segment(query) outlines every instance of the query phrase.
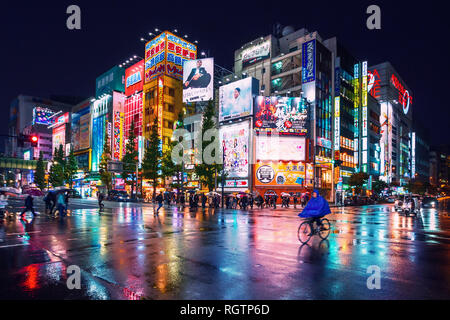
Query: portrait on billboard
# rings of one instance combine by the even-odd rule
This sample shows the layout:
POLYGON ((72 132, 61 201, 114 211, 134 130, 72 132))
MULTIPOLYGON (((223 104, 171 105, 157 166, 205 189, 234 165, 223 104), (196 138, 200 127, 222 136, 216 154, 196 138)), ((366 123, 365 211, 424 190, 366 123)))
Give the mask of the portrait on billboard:
POLYGON ((276 132, 283 135, 305 135, 307 132, 307 126, 308 112, 306 103, 301 98, 281 97, 270 97, 258 96, 255 100, 255 120, 254 125, 257 133, 260 132, 276 132))
POLYGON ((214 62, 213 58, 207 58, 205 59, 191 60, 185 61, 183 69, 183 102, 190 102, 205 101, 213 99, 213 89, 214 62))
POLYGON ((249 174, 249 145, 250 141, 249 134, 250 136, 249 122, 248 121, 235 124, 220 127, 220 138, 221 146, 223 146, 224 156, 224 168, 228 178, 246 178, 249 174))
POLYGON ((241 117, 251 115, 253 110, 252 78, 247 78, 219 87, 219 121, 222 121, 241 117))

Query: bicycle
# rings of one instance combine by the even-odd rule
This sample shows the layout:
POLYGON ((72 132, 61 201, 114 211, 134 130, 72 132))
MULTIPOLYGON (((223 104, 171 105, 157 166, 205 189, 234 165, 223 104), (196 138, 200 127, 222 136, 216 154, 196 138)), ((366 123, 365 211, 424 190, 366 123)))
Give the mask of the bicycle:
POLYGON ((302 222, 299 227, 297 233, 299 241, 303 244, 308 243, 312 236, 318 234, 321 239, 325 240, 329 236, 331 228, 329 220, 325 218, 320 218, 321 226, 316 226, 314 229, 314 219, 308 219, 302 222))

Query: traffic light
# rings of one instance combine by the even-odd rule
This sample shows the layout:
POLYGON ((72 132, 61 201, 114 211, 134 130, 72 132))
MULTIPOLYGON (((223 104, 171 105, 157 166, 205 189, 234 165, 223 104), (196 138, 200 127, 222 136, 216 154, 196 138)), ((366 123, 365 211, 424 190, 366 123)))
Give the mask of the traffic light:
POLYGON ((29 135, 19 134, 17 137, 17 142, 18 146, 23 148, 24 147, 26 142, 30 143, 32 147, 37 147, 39 139, 37 135, 29 135))
POLYGON ((32 135, 30 136, 29 137, 29 141, 31 142, 31 146, 33 147, 37 147, 38 145, 38 140, 39 140, 37 135, 32 135))

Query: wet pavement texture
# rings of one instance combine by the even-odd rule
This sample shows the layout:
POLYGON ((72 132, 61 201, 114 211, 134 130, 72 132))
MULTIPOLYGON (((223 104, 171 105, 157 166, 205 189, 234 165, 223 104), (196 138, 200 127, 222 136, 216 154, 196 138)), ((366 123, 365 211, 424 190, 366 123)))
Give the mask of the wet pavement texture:
MULTIPOLYGON (((332 232, 326 241, 315 235, 307 245, 301 245, 297 237, 297 229, 301 221, 297 216, 300 209, 256 209, 248 211, 200 208, 194 211, 172 207, 163 207, 155 217, 153 204, 118 203, 106 202, 106 207, 100 215, 95 201, 71 199, 68 216, 63 220, 40 213, 34 220, 28 212, 25 220, 21 220, 18 213, 0 223, 0 299, 450 299, 450 218, 449 213, 425 208, 418 217, 406 217, 394 211, 393 205, 377 205, 358 207, 332 208, 332 213, 326 217, 331 221, 332 232), (67 270, 72 264, 81 268, 81 289, 69 290, 66 283, 69 276, 67 270), (368 290, 367 281, 371 274, 366 271, 371 266, 377 266, 381 272, 380 289, 368 290)), ((38 213, 44 211, 41 203, 36 199, 38 213)), ((21 204, 12 202, 13 211, 18 211, 21 204)))

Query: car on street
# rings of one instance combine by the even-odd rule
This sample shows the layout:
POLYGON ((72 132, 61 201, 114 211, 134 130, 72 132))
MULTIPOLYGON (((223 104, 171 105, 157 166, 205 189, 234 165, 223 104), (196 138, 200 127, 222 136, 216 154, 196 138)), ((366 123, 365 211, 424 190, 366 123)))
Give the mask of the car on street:
POLYGON ((423 198, 422 203, 422 207, 425 208, 438 208, 439 204, 437 198, 433 197, 432 197, 427 196, 423 198))
POLYGON ((80 193, 76 190, 75 189, 71 189, 67 191, 68 193, 69 198, 74 198, 81 199, 82 197, 80 193))
POLYGON ((118 190, 113 190, 111 191, 110 191, 107 197, 107 201, 127 202, 131 199, 126 191, 118 190))
POLYGON ((394 201, 394 209, 397 211, 401 210, 402 207, 405 199, 405 196, 403 195, 399 195, 394 201))

